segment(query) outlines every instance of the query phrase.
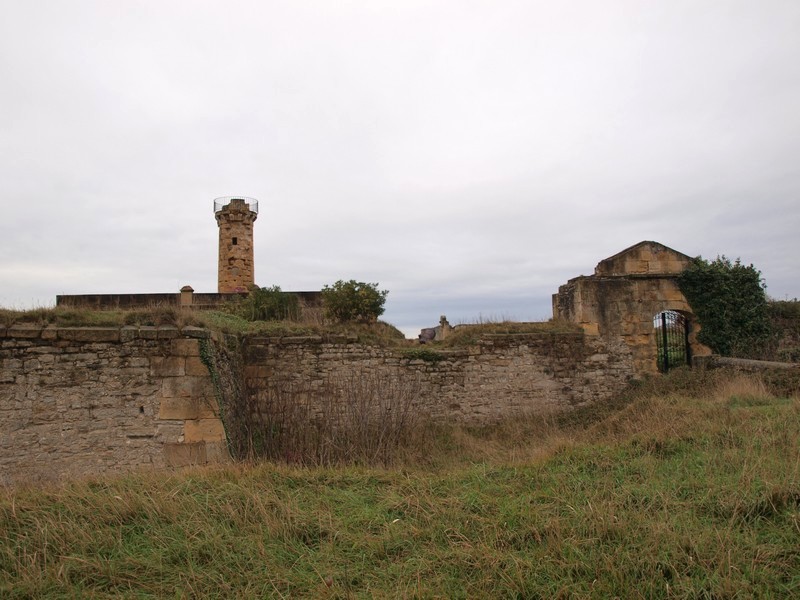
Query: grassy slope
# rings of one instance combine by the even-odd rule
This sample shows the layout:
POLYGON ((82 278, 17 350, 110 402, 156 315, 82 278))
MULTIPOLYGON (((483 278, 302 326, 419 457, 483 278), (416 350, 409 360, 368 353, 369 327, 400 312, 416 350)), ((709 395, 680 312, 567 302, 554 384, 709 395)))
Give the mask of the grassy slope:
POLYGON ((720 375, 700 382, 684 378, 641 391, 589 427, 581 417, 545 424, 529 420, 480 431, 440 430, 432 447, 419 449, 428 466, 415 466, 414 455, 393 470, 358 467, 304 469, 264 464, 171 475, 145 475, 70 484, 53 490, 24 489, 0 491, 0 597, 330 597, 707 597, 796 596, 800 594, 800 399, 770 396, 758 381, 720 375))

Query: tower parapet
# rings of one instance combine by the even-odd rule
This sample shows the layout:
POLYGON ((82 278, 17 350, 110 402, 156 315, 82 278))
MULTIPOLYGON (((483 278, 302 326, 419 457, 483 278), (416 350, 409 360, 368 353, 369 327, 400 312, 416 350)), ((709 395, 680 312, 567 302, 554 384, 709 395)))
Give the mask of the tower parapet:
POLYGON ((258 215, 258 200, 241 196, 233 196, 214 199, 214 211, 219 230, 218 293, 246 292, 254 283, 253 225, 258 215))

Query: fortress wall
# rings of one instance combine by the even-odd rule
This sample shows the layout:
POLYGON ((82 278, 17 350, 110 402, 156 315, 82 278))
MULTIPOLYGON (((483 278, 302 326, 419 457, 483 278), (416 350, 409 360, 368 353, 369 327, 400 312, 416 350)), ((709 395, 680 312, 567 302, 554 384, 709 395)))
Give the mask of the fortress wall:
MULTIPOLYGON (((56 306, 63 308, 80 308, 96 310, 114 310, 145 309, 167 307, 189 307, 200 310, 211 310, 216 309, 225 304, 246 298, 246 293, 198 293, 193 291, 185 298, 189 301, 183 305, 182 293, 126 294, 100 294, 60 295, 56 296, 56 306)), ((291 291, 305 307, 313 308, 321 305, 321 291, 291 291)))
POLYGON ((94 328, 14 327, 0 329, 0 485, 20 481, 51 480, 142 469, 201 464, 225 459, 227 452, 210 376, 200 357, 200 339, 210 334, 197 328, 152 327, 94 328))
MULTIPOLYGON (((0 485, 24 481, 53 480, 145 469, 162 469, 230 460, 212 378, 200 354, 213 343, 207 330, 189 327, 58 328, 17 326, 0 330, 0 485)), ((530 334, 489 336, 470 348, 437 350, 426 347, 391 349, 368 345, 346 337, 244 338, 241 348, 246 392, 258 400, 277 385, 299 392, 291 399, 308 403, 312 418, 330 414, 326 394, 333 388, 367 380, 379 383, 378 394, 387 381, 414 391, 414 409, 441 422, 485 423, 526 414, 547 414, 601 401, 622 389, 633 374, 632 351, 621 341, 579 334, 530 334)), ((258 410, 248 415, 231 415, 242 421, 257 419, 258 410)))
POLYGON ((246 386, 250 394, 264 394, 274 385, 300 390, 304 402, 319 403, 310 412, 319 416, 325 414, 325 391, 368 376, 374 381, 397 382, 417 390, 416 409, 433 419, 448 422, 485 423, 529 413, 548 414, 606 399, 622 389, 633 375, 633 363, 630 349, 622 342, 579 334, 532 334, 488 336, 476 345, 466 349, 410 351, 375 347, 336 337, 269 338, 251 338, 246 341, 244 352, 246 386))

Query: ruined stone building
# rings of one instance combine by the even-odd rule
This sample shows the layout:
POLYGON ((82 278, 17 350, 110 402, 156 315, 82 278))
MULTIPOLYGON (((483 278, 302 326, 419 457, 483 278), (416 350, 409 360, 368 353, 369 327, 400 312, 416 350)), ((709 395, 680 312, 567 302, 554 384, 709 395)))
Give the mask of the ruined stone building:
POLYGON ((634 370, 640 374, 650 373, 677 365, 664 364, 664 357, 688 364, 692 357, 710 354, 710 350, 697 341, 698 323, 686 299, 678 287, 678 276, 690 264, 691 257, 655 241, 643 241, 597 263, 593 275, 576 277, 559 287, 558 293, 553 296, 553 317, 580 324, 586 334, 618 339, 633 352, 634 370))

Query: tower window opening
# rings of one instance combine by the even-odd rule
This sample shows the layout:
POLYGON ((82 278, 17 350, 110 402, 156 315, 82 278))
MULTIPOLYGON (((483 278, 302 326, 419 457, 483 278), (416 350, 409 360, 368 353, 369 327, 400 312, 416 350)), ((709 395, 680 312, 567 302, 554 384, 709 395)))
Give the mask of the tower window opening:
POLYGON ((232 245, 238 245, 238 239, 237 237, 233 237, 232 240, 232 245))

